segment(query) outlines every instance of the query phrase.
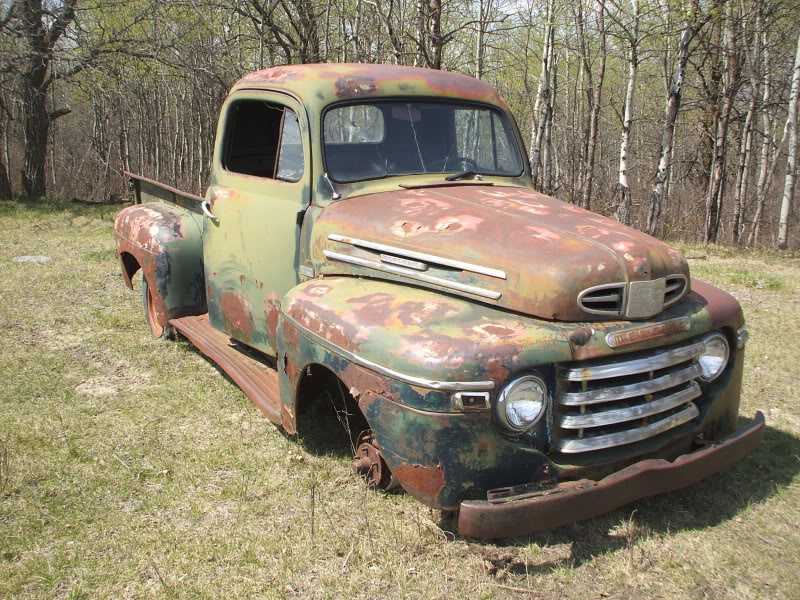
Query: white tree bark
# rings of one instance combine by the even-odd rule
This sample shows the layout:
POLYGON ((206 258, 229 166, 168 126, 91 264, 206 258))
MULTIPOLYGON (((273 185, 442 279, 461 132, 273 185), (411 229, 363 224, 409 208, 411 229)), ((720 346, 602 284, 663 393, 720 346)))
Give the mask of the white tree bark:
POLYGON ((778 233, 778 249, 784 249, 788 248, 788 241, 789 219, 794 192, 797 168, 798 145, 800 141, 798 137, 798 114, 800 99, 800 35, 798 35, 797 50, 794 66, 786 126, 789 141, 787 163, 783 195, 781 206, 778 233))
POLYGON ((655 185, 651 194, 646 230, 651 235, 655 234, 659 224, 662 211, 665 187, 672 155, 675 126, 680 106, 682 94, 682 88, 689 55, 689 44, 699 28, 687 22, 684 26, 680 37, 678 60, 674 71, 666 105, 664 127, 662 138, 660 157, 657 169, 655 185))
POLYGON ((631 194, 628 177, 630 148, 633 118, 635 91, 637 82, 639 65, 638 47, 639 43, 639 34, 640 12, 639 0, 632 0, 633 6, 633 15, 632 32, 629 37, 629 50, 628 79, 625 98, 622 132, 621 136, 618 184, 621 195, 616 211, 615 218, 623 224, 630 224, 631 218, 631 194))

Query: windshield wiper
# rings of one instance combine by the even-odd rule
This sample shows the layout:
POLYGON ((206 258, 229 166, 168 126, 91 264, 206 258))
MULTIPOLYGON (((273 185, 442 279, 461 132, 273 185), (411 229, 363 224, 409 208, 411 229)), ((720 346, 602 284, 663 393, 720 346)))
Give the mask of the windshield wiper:
POLYGON ((470 178, 482 179, 481 174, 475 171, 469 170, 450 175, 444 178, 447 181, 456 181, 461 179, 470 178))

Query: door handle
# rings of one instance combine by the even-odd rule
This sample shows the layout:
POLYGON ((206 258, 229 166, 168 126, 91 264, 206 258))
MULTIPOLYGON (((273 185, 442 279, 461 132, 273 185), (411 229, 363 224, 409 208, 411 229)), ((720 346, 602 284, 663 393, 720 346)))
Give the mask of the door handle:
POLYGON ((206 200, 201 203, 201 209, 205 216, 213 220, 218 221, 218 219, 215 215, 210 212, 210 204, 208 200, 206 200))

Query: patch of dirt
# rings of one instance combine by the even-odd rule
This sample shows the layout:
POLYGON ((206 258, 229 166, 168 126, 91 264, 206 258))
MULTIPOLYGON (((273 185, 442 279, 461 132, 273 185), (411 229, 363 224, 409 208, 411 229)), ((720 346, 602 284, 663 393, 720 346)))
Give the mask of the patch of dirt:
POLYGON ((105 378, 92 378, 80 384, 76 387, 76 392, 82 395, 86 395, 98 397, 111 396, 118 394, 118 388, 109 384, 105 378))
POLYGON ((129 391, 148 386, 152 374, 135 368, 123 357, 107 348, 101 349, 87 344, 88 335, 78 335, 71 333, 64 333, 49 329, 38 331, 38 339, 51 349, 70 354, 76 362, 86 364, 97 370, 99 374, 83 381, 76 386, 75 390, 78 394, 99 397, 107 397, 116 395, 123 391, 129 391))
POLYGON ((524 559, 523 553, 516 548, 504 548, 491 545, 469 544, 468 549, 470 553, 479 557, 487 574, 497 579, 502 579, 509 575, 518 576, 528 576, 552 570, 555 566, 570 562, 572 555, 570 544, 561 544, 541 549, 541 561, 532 562, 524 559))

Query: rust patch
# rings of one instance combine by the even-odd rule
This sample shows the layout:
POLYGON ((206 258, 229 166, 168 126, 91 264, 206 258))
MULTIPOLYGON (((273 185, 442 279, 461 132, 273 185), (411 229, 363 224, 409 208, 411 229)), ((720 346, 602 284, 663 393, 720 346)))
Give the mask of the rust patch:
POLYGON ((389 397, 390 383, 387 378, 383 377, 356 364, 350 363, 346 369, 340 373, 340 377, 357 400, 359 400, 363 393, 369 391, 382 396, 389 397))
POLYGON ((577 346, 584 346, 591 338, 595 331, 592 328, 582 327, 576 330, 569 336, 569 340, 572 345, 577 346))
POLYGON ((297 364, 287 356, 284 356, 283 363, 283 369, 289 380, 293 389, 294 388, 301 371, 297 364))
POLYGON ((392 470, 395 476, 409 493, 422 497, 424 501, 434 506, 438 495, 444 487, 445 483, 445 476, 444 471, 441 465, 422 466, 420 465, 404 465, 392 470))
POLYGON ((294 413, 292 409, 284 403, 281 403, 281 424, 288 434, 293 435, 297 433, 296 422, 294 413))
POLYGON ((501 364, 500 360, 494 359, 488 363, 488 375, 491 380, 498 384, 506 380, 510 374, 510 371, 501 364))
POLYGON ((225 319, 235 337, 240 340, 246 342, 251 339, 252 335, 253 326, 251 314, 247 304, 247 300, 238 294, 231 292, 227 292, 221 295, 220 302, 221 308, 225 319))
POLYGON ((352 351, 356 349, 355 339, 358 332, 354 326, 342 320, 340 315, 334 311, 323 308, 308 300, 296 299, 289 306, 288 314, 305 328, 336 345, 347 350, 352 351))
POLYGON ((400 304, 397 317, 400 322, 404 325, 419 325, 444 318, 453 313, 453 307, 445 302, 434 300, 427 302, 417 302, 407 301, 400 304))
POLYGON ((271 347, 276 349, 277 339, 277 329, 280 313, 280 301, 275 293, 271 292, 264 301, 264 306, 267 328, 268 339, 271 347))
POLYGON ((378 87, 374 79, 362 77, 341 77, 335 81, 335 90, 336 96, 340 99, 345 99, 367 97, 374 95, 378 93, 378 87))
POLYGON ((282 324, 283 326, 283 333, 289 343, 296 347, 299 343, 299 338, 297 330, 292 326, 288 323, 284 321, 282 324))
POLYGON ((384 293, 376 293, 361 297, 348 299, 348 303, 361 305, 353 311, 360 321, 368 325, 381 325, 386 323, 394 308, 392 302, 395 300, 396 296, 384 293))

